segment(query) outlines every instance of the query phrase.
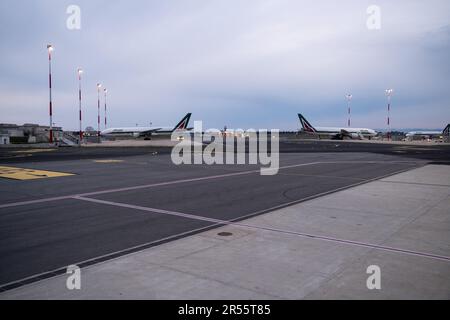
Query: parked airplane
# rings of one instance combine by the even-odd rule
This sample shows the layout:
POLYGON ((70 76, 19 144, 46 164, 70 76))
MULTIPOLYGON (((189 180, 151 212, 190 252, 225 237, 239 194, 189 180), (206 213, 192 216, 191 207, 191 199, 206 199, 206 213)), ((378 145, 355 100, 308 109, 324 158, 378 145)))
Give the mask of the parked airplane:
POLYGON ((101 132, 101 136, 110 137, 129 137, 140 138, 142 137, 146 140, 150 140, 152 136, 169 136, 175 131, 180 131, 180 133, 190 130, 191 129, 187 127, 192 113, 188 113, 175 127, 131 127, 113 128, 107 129, 101 132))
POLYGON ((314 127, 299 113, 298 116, 302 126, 302 131, 311 134, 318 136, 319 138, 324 137, 333 139, 337 139, 341 140, 347 138, 353 139, 357 139, 361 140, 366 138, 370 140, 372 137, 376 136, 377 132, 375 130, 366 128, 351 128, 329 127, 314 127))
POLYGON ((448 135, 449 127, 450 125, 446 125, 448 126, 442 131, 414 131, 408 132, 405 137, 409 140, 413 140, 415 138, 431 139, 435 137, 449 136, 448 135))

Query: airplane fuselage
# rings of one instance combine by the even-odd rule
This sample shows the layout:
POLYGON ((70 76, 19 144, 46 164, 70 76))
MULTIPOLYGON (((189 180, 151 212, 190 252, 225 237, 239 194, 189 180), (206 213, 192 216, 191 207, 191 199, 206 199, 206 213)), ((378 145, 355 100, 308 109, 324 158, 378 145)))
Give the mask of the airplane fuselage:
POLYGON ((351 134, 355 135, 355 137, 361 135, 365 138, 371 138, 377 135, 377 133, 375 130, 367 128, 347 128, 341 127, 343 128, 337 127, 315 127, 316 132, 315 133, 315 134, 320 135, 324 135, 335 136, 342 133, 343 132, 347 132, 351 134))
POLYGON ((173 132, 178 132, 182 133, 189 130, 188 124, 192 113, 188 113, 175 127, 129 127, 111 128, 103 130, 99 135, 106 137, 132 137, 136 138, 143 137, 146 139, 150 139, 153 136, 170 136, 173 132))
POLYGON ((137 137, 146 132, 151 132, 151 136, 162 135, 169 135, 173 132, 173 128, 167 127, 122 127, 120 128, 110 128, 102 131, 100 136, 104 136, 127 137, 137 137))
POLYGON ((444 134, 441 132, 443 131, 411 131, 413 132, 408 132, 406 135, 406 137, 421 136, 435 136, 444 134))

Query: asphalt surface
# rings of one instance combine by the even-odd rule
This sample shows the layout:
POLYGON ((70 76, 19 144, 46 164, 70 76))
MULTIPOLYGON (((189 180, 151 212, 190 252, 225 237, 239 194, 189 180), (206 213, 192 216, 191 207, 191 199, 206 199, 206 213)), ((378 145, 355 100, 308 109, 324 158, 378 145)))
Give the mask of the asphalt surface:
POLYGON ((449 163, 450 150, 448 146, 417 147, 316 141, 285 143, 281 144, 280 173, 274 176, 260 176, 257 165, 229 165, 217 166, 195 165, 173 166, 167 149, 141 148, 67 148, 46 152, 17 153, 9 149, 1 149, 0 165, 74 173, 74 176, 24 181, 0 178, 0 290, 6 290, 63 272, 68 265, 76 264, 81 267, 182 237, 213 227, 218 224, 203 218, 226 220, 237 220, 296 203, 391 174, 418 167, 431 162, 449 163), (195 215, 199 219, 194 219, 165 214, 164 211, 195 215), (122 160, 122 162, 98 163, 96 159, 122 160), (151 208, 145 212, 132 206, 151 208))
MULTIPOLYGON (((440 161, 441 160, 450 161, 450 144, 431 143, 423 144, 402 144, 376 143, 356 141, 322 140, 282 140, 280 142, 280 153, 318 153, 316 152, 329 153, 368 152, 373 154, 392 155, 409 158, 440 161)), ((86 159, 98 159, 114 157, 162 154, 170 154, 172 149, 168 147, 103 147, 75 148, 67 147, 55 148, 50 152, 26 152, 26 150, 33 149, 33 147, 22 149, 0 147, 0 163, 22 163, 46 161, 60 161, 86 159)))

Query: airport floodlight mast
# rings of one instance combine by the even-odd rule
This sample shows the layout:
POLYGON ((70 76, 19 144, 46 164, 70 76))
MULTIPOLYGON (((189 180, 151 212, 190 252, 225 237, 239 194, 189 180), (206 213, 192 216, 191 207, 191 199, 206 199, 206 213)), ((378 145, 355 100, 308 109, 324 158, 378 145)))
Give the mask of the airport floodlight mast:
POLYGON ((99 83, 97 83, 98 99, 98 116, 97 120, 98 126, 97 132, 98 138, 98 143, 100 143, 100 111, 100 92, 102 85, 99 83))
POLYGON ((48 54, 49 68, 49 119, 49 142, 53 144, 53 123, 52 118, 53 114, 52 97, 52 73, 51 62, 52 52, 54 51, 54 47, 50 44, 48 44, 47 47, 48 54))
POLYGON ((104 124, 106 130, 107 128, 107 95, 108 91, 105 87, 104 92, 104 124))
POLYGON ((347 94, 346 97, 347 101, 348 113, 348 124, 347 124, 349 128, 351 125, 351 103, 350 105, 353 96, 351 95, 353 94, 347 94))
POLYGON ((77 72, 79 84, 79 126, 79 145, 81 146, 83 138, 82 123, 82 100, 81 77, 83 73, 83 71, 80 67, 79 69, 78 67, 77 72))
POLYGON ((394 92, 394 90, 392 89, 386 89, 385 91, 387 98, 388 102, 387 109, 388 114, 387 115, 387 121, 388 131, 387 136, 388 140, 391 140, 391 123, 390 118, 391 102, 391 98, 394 92))

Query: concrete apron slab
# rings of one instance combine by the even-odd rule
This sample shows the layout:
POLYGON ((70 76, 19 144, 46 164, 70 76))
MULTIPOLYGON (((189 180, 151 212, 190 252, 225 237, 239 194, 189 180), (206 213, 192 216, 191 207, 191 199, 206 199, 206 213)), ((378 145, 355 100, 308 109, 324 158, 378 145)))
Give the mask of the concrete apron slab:
POLYGON ((66 287, 67 275, 52 278, 0 294, 0 299, 450 299, 450 261, 444 258, 450 256, 450 166, 429 165, 424 167, 249 219, 242 222, 265 229, 226 226, 168 243, 86 268, 81 271, 82 289, 69 291, 66 287), (366 271, 371 264, 381 268, 381 290, 369 290, 365 284, 369 275, 366 271), (381 249, 324 240, 319 237, 333 238, 383 246, 381 249), (315 238, 267 230, 269 228, 320 236, 315 238), (405 250, 408 252, 383 250, 383 247, 405 250), (440 260, 420 253, 445 257, 440 260))

